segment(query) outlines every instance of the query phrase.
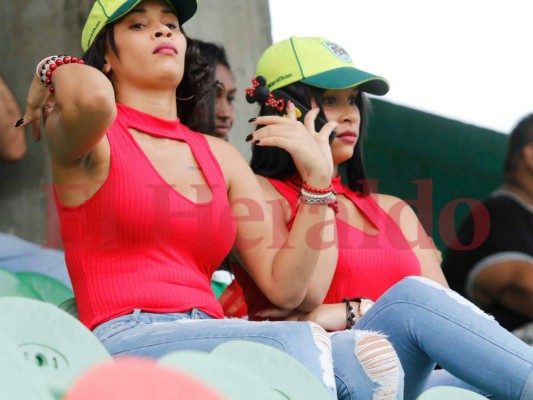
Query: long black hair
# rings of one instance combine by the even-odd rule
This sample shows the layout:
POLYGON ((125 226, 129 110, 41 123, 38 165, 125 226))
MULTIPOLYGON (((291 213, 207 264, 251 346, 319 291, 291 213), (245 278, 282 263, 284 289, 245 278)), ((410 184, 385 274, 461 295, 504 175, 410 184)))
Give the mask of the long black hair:
MULTIPOLYGON (((181 122, 192 129, 204 133, 209 132, 209 118, 211 111, 209 101, 216 95, 216 82, 210 66, 201 55, 197 44, 187 36, 180 25, 180 29, 183 33, 187 41, 187 48, 185 56, 185 65, 183 78, 176 90, 177 104, 177 112, 181 122)), ((119 50, 116 44, 113 26, 118 20, 103 28, 95 39, 93 43, 83 56, 85 64, 92 66, 101 71, 105 64, 105 55, 108 41, 112 51, 119 57, 119 50)), ((111 71, 108 77, 110 79, 111 71)))
MULTIPOLYGON (((363 143, 366 136, 368 115, 369 108, 370 104, 363 92, 359 92, 356 102, 360 112, 360 122, 359 137, 355 147, 354 152, 351 158, 340 165, 340 173, 346 177, 347 185, 351 190, 359 192, 365 195, 369 193, 369 187, 365 184, 366 176, 363 159, 363 143)), ((250 163, 252 170, 259 175, 280 180, 287 179, 296 173, 297 169, 291 156, 286 150, 273 146, 260 146, 252 145, 252 157, 250 163)), ((309 109, 311 109, 311 100, 313 99, 320 109, 319 116, 326 120, 322 106, 323 102, 323 95, 325 90, 307 85, 301 82, 297 82, 281 88, 283 91, 309 109)), ((269 107, 262 106, 259 112, 260 117, 261 116, 274 114, 269 107)))

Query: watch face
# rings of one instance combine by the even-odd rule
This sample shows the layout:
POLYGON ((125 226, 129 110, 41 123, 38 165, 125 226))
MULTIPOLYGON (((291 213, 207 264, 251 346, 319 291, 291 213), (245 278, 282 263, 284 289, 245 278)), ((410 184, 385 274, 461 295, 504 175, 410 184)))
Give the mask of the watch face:
POLYGON ((372 300, 368 299, 361 299, 360 308, 361 315, 365 315, 366 311, 367 313, 368 311, 374 303, 372 300))

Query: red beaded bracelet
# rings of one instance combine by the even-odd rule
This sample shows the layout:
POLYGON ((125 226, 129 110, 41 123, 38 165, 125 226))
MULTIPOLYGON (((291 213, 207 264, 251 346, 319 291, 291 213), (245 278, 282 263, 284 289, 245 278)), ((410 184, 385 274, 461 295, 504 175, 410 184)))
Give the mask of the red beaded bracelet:
POLYGON ((339 213, 339 207, 337 198, 336 197, 331 197, 328 199, 327 206, 333 209, 334 213, 337 214, 339 213))
POLYGON ((65 56, 59 55, 45 58, 37 65, 36 73, 37 77, 42 81, 43 86, 49 89, 50 93, 54 93, 55 91, 51 78, 54 71, 59 67, 65 64, 73 63, 84 64, 84 61, 74 56, 65 56), (39 66, 41 67, 39 72, 39 66))
POLYGON ((333 185, 330 184, 329 187, 325 188, 315 188, 310 186, 305 183, 307 182, 302 182, 301 185, 301 187, 307 191, 315 193, 327 193, 333 191, 333 185))

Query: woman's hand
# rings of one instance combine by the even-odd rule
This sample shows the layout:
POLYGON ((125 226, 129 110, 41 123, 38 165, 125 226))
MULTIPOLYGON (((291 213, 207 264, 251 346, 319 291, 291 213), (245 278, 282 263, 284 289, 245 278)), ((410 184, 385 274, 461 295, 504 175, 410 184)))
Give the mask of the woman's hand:
POLYGON ((287 151, 291 154, 302 180, 315 187, 321 188, 329 186, 333 172, 333 164, 331 152, 329 145, 329 135, 336 127, 336 122, 327 122, 318 134, 314 128, 314 122, 319 112, 319 108, 314 108, 306 114, 303 124, 297 120, 295 106, 291 101, 287 108, 287 117, 271 116, 259 117, 253 122, 258 125, 267 125, 253 133, 249 140, 259 146, 277 146, 287 151))
POLYGON ((288 310, 276 308, 270 308, 256 313, 257 316, 265 319, 272 318, 281 319, 287 321, 311 321, 319 325, 324 329, 328 331, 338 331, 346 328, 346 307, 343 302, 336 304, 323 304, 321 305, 311 312, 303 312, 296 310, 288 310))
POLYGON ((31 124, 33 140, 37 141, 40 140, 41 136, 40 128, 42 107, 52 96, 47 88, 42 85, 40 78, 34 75, 27 97, 25 114, 22 119, 23 121, 19 126, 23 127, 31 124))

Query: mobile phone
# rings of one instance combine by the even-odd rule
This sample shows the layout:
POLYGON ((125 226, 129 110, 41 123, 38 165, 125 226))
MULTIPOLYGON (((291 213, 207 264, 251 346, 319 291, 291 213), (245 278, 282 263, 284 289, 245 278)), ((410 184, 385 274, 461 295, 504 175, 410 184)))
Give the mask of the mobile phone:
MULTIPOLYGON (((283 99, 285 107, 284 111, 286 114, 286 108, 289 100, 291 101, 300 112, 298 119, 301 122, 303 122, 305 116, 310 110, 281 89, 278 89, 271 92, 276 99, 283 99)), ((327 122, 323 117, 317 116, 315 120, 315 129, 318 133, 327 122)), ((335 128, 331 133, 329 137, 329 143, 331 144, 337 134, 335 128)))

